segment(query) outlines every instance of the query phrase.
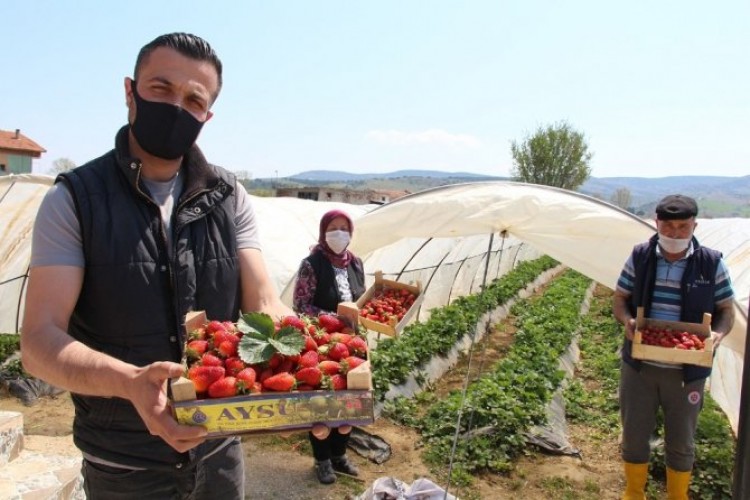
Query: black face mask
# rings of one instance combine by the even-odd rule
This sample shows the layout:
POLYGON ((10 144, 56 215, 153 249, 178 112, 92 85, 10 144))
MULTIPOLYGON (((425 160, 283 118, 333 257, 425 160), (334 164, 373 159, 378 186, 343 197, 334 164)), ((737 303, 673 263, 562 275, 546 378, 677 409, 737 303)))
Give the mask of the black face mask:
POLYGON ((136 119, 131 125, 131 130, 138 143, 145 151, 154 156, 170 160, 181 158, 195 142, 204 123, 197 120, 192 114, 178 106, 167 103, 144 100, 138 93, 134 79, 131 84, 136 106, 136 119))

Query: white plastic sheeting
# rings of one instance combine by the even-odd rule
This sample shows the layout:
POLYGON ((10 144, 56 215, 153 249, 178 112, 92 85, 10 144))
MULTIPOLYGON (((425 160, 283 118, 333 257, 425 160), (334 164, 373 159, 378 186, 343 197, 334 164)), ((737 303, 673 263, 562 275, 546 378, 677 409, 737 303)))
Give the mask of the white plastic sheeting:
MULTIPOLYGON (((634 245, 649 238, 655 230, 654 225, 600 200, 552 187, 506 182, 488 182, 447 186, 417 193, 372 210, 356 220, 353 249, 364 258, 366 269, 397 269, 412 258, 414 248, 419 248, 421 259, 439 266, 436 276, 441 291, 457 287, 464 293, 466 280, 451 283, 451 272, 442 265, 453 260, 444 249, 454 243, 462 256, 487 247, 490 234, 494 235, 494 249, 498 240, 527 243, 542 254, 547 254, 609 288, 614 288, 621 269, 634 245), (436 246, 434 251, 422 246, 428 242, 436 246)), ((733 429, 737 432, 750 285, 750 219, 699 219, 696 236, 702 244, 722 251, 731 274, 736 292, 735 305, 737 319, 731 333, 718 349, 710 384, 712 396, 727 414, 733 429)), ((427 295, 423 309, 446 302, 444 297, 439 300, 427 295)), ((424 275, 426 270, 415 273, 401 272, 401 276, 424 275)), ((407 270, 413 266, 404 264, 407 270)))
POLYGON ((36 214, 42 198, 52 184, 53 177, 38 175, 12 175, 0 177, 0 333, 16 332, 20 323, 22 311, 22 303, 20 299, 24 294, 31 247, 31 235, 36 214))
MULTIPOLYGON (((368 284, 372 284, 374 271, 382 270, 386 277, 404 282, 420 282, 426 296, 418 316, 425 320, 431 308, 447 304, 457 297, 478 291, 483 283, 503 275, 520 261, 547 254, 604 285, 613 288, 622 266, 634 245, 648 238, 655 231, 652 225, 607 203, 579 194, 550 187, 504 182, 484 182, 448 186, 420 192, 379 207, 308 201, 291 198, 252 198, 258 219, 266 262, 277 289, 286 302, 290 304, 294 277, 300 262, 316 242, 320 215, 332 208, 341 208, 353 216, 355 228, 351 249, 363 258, 368 275, 368 284)), ((696 234, 702 243, 723 252, 735 285, 738 319, 732 333, 718 350, 710 391, 727 414, 735 431, 737 427, 750 281, 750 219, 700 219, 696 234)), ((44 194, 52 182, 51 176, 0 176, 0 226, 4 236, 0 243, 0 332, 17 331, 29 254, 29 240, 34 217, 44 194)))

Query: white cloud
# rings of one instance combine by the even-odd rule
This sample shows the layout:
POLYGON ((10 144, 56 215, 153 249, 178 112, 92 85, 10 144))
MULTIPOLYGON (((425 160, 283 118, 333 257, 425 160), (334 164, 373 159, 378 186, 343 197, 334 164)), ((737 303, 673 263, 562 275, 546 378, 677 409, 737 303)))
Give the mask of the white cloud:
POLYGON ((430 129, 424 131, 410 132, 395 130, 374 130, 367 132, 366 138, 372 141, 385 144, 405 145, 422 144, 440 144, 452 146, 467 147, 478 147, 482 142, 472 135, 464 134, 455 134, 439 129, 430 129))

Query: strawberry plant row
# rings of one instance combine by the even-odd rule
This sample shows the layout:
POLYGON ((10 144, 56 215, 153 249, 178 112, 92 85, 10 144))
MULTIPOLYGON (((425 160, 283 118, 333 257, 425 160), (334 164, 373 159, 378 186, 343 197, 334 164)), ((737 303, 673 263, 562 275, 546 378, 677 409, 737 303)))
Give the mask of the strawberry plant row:
POLYGON ((415 368, 422 367, 434 357, 447 354, 461 338, 473 330, 482 315, 508 302, 542 273, 557 266, 558 262, 547 256, 538 259, 522 262, 512 270, 490 284, 480 293, 459 298, 447 306, 431 310, 429 319, 422 323, 415 323, 405 327, 400 336, 381 340, 371 354, 371 364, 373 372, 373 382, 376 398, 383 402, 390 386, 404 383, 415 368))
POLYGON ((2 363, 11 356, 20 350, 20 334, 0 333, 0 364, 2 363))
POLYGON ((580 324, 580 308, 591 280, 569 269, 550 283, 543 295, 519 302, 511 310, 517 317, 517 329, 514 342, 505 358, 494 366, 491 371, 471 384, 463 401, 463 393, 457 392, 431 406, 417 422, 417 426, 427 447, 426 460, 444 466, 451 455, 455 430, 461 413, 465 416, 460 421, 462 437, 455 450, 453 471, 458 482, 470 482, 470 473, 481 470, 504 472, 512 469, 512 462, 526 447, 525 433, 531 426, 542 424, 546 421, 545 407, 564 376, 559 369, 559 358, 570 343, 580 324), (484 432, 468 432, 473 429, 484 432))

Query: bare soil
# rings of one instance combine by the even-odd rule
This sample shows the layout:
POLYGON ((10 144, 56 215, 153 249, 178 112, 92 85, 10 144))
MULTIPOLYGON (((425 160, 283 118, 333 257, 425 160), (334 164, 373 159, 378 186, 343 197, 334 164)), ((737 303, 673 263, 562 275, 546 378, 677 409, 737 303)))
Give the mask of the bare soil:
MULTIPOLYGON (((350 451, 349 455, 361 470, 358 478, 340 475, 335 485, 326 486, 317 482, 313 469, 313 461, 305 432, 282 438, 278 436, 244 437, 243 441, 246 449, 247 479, 246 498, 253 499, 305 500, 352 499, 369 487, 379 477, 390 476, 409 484, 421 477, 428 478, 463 499, 504 499, 551 500, 564 499, 601 500, 618 499, 622 493, 623 483, 617 442, 596 429, 575 425, 569 426, 569 442, 581 452, 581 458, 545 454, 531 447, 516 464, 515 470, 506 475, 488 474, 478 476, 471 487, 462 488, 441 483, 422 461, 419 436, 414 430, 395 424, 383 417, 364 430, 383 438, 391 447, 391 458, 382 464, 376 464, 350 451)), ((44 441, 52 453, 58 447, 60 454, 69 453, 72 444, 71 431, 73 412, 72 404, 67 394, 56 397, 40 398, 35 406, 25 407, 19 400, 0 394, 0 409, 23 412, 26 436, 62 436, 67 438, 44 441)), ((486 345, 479 345, 471 362, 471 378, 503 356, 514 339, 511 317, 487 337, 486 345)), ((464 357, 457 366, 443 377, 435 389, 439 396, 462 386, 466 378, 468 360, 464 357)))
MULTIPOLYGON (((247 473, 247 498, 269 500, 341 500, 350 499, 361 493, 377 479, 386 476, 394 477, 408 484, 421 477, 429 478, 445 488, 422 462, 418 434, 411 429, 397 425, 385 419, 378 419, 375 424, 364 429, 383 438, 391 447, 391 459, 378 465, 350 451, 349 455, 361 470, 357 479, 342 475, 333 486, 320 485, 316 480, 306 435, 302 433, 286 437, 245 437, 247 473)), ((623 488, 616 442, 601 441, 586 428, 572 425, 568 439, 582 452, 582 459, 547 455, 532 450, 517 463, 516 470, 508 475, 481 475, 469 489, 449 486, 449 492, 462 498, 548 500, 561 498, 580 499, 619 499, 623 488)), ((55 398, 40 398, 35 406, 27 407, 14 398, 3 397, 0 401, 0 409, 8 411, 18 411, 24 414, 24 428, 28 443, 36 450, 50 454, 69 455, 73 449, 71 432, 73 407, 66 393, 55 398)))

